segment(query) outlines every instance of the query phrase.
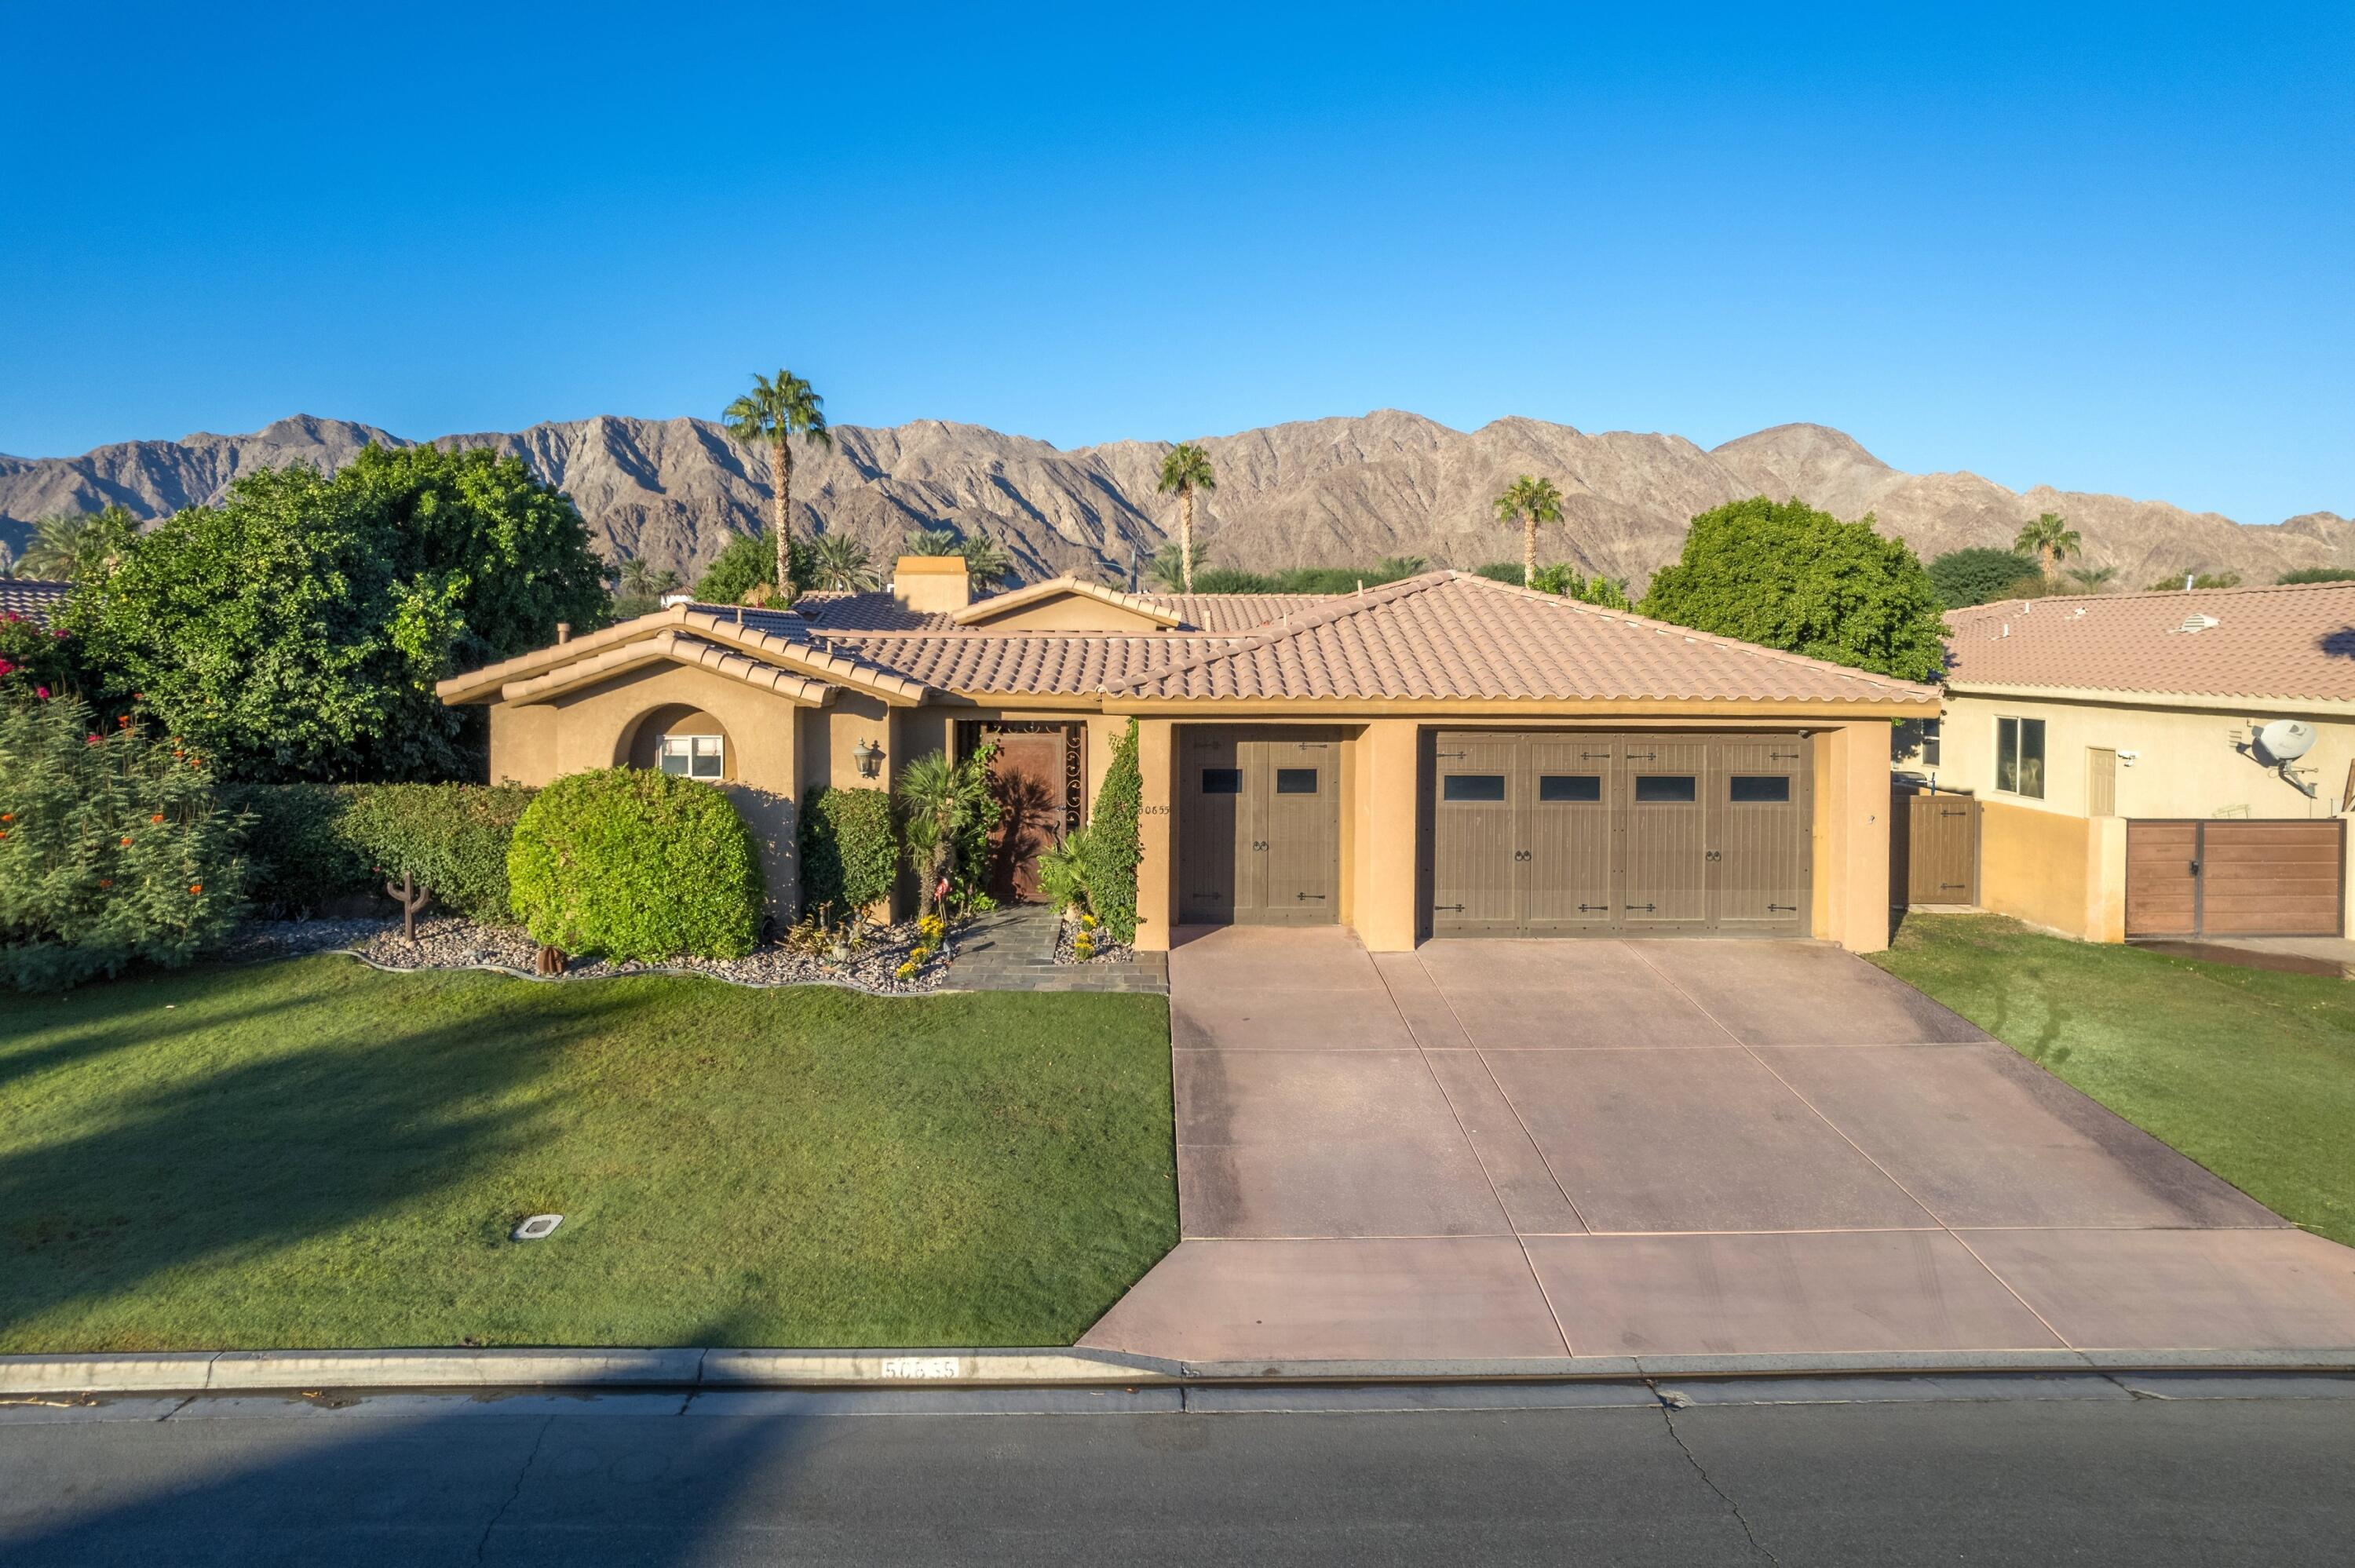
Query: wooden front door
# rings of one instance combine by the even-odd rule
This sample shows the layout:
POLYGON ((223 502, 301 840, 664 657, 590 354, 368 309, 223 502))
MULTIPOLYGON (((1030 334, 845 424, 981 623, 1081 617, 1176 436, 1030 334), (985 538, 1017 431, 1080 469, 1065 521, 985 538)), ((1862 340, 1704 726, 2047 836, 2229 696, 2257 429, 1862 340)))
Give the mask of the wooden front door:
POLYGON ((1060 842, 1072 825, 1074 780, 1079 777, 1076 726, 1040 724, 1018 726, 979 726, 971 739, 996 747, 989 767, 992 793, 1000 809, 1000 821, 990 840, 989 892, 1000 904, 1038 902, 1037 859, 1040 853, 1060 842))

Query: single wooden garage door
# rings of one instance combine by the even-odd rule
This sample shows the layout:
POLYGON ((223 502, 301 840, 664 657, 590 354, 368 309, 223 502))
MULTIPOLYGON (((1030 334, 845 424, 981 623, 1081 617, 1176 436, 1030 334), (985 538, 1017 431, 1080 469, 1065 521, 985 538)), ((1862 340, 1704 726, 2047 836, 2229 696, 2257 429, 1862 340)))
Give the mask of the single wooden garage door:
POLYGON ((2224 936, 2339 936, 2342 930, 2344 825, 2341 821, 2137 820, 2127 823, 2126 935, 2130 937, 2224 936))
POLYGON ((1328 730, 1188 726, 1179 732, 1180 908, 1186 924, 1326 924, 1338 920, 1338 736, 1328 730))
POLYGON ((1425 799, 1426 931, 1433 935, 1806 934, 1812 872, 1812 797, 1808 747, 1797 736, 1455 731, 1433 736, 1425 799))

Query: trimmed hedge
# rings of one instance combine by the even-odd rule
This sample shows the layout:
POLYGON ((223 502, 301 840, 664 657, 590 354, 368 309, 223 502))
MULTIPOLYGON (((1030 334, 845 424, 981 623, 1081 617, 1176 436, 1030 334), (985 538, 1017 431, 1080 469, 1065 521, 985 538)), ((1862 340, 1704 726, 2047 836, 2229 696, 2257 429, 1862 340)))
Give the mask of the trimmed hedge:
POLYGON ((1092 912, 1114 939, 1124 944, 1135 943, 1137 922, 1137 867, 1142 857, 1139 823, 1142 798, 1137 722, 1131 718, 1122 737, 1116 742, 1090 817, 1084 851, 1086 888, 1092 912))
POLYGON ((622 768, 569 775, 540 790, 517 824, 507 860, 512 905, 537 941, 566 951, 653 962, 681 955, 736 959, 751 953, 758 937, 765 890, 755 840, 725 794, 711 786, 655 771, 622 768))
POLYGON ((890 799, 885 789, 827 789, 815 793, 805 805, 799 825, 802 900, 805 912, 830 905, 833 918, 846 918, 890 895, 900 853, 890 799))
POLYGON ((481 922, 502 924, 512 920, 506 863, 512 832, 535 791, 517 785, 410 784, 319 785, 247 785, 231 791, 231 804, 250 816, 243 844, 251 867, 250 891, 256 912, 282 918, 314 913, 339 899, 380 893, 386 882, 408 872, 432 892, 435 905, 481 922))
POLYGON ((145 736, 129 713, 104 719, 73 698, 0 702, 0 977, 25 990, 61 988, 145 960, 168 968, 188 964, 224 937, 242 909, 245 864, 236 852, 235 823, 217 800, 202 760, 171 739, 145 736))

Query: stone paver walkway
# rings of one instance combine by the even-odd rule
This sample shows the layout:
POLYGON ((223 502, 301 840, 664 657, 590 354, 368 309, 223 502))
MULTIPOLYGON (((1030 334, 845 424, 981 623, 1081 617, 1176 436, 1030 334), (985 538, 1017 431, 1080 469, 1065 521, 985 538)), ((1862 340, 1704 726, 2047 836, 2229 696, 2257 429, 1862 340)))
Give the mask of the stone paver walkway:
POLYGON ((1060 926, 1055 913, 1039 906, 1014 906, 976 916, 957 937, 956 951, 944 984, 951 990, 1161 993, 1168 991, 1167 954, 1134 952, 1121 959, 1079 964, 1059 964, 1054 958, 1060 926))
POLYGON ((1733 941, 1440 941, 1410 954, 1368 955, 1345 929, 1190 932, 1170 956, 1182 1242, 1081 1343, 1194 1361, 2101 1350, 2355 1349, 2355 1252, 2304 1233, 1895 979, 1828 945, 1733 941))

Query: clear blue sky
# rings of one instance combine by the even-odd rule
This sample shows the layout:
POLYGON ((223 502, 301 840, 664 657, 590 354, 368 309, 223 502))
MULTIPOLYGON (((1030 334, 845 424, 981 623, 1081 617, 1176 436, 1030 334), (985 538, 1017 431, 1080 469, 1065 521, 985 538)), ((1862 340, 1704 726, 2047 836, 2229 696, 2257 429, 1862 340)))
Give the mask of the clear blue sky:
POLYGON ((1072 445, 1122 437, 1171 439, 1395 405, 1467 429, 1506 413, 1717 441, 1785 420, 1838 425, 1897 465, 2166 498, 2256 522, 2355 503, 2355 6, 1741 8, 1030 7, 794 6, 68 5, 0 0, 12 69, 0 122, 0 452, 57 456, 112 440, 250 429, 294 410, 363 419, 416 438, 595 414, 712 415, 754 370, 785 365, 816 383, 838 422, 964 419, 1072 445))

